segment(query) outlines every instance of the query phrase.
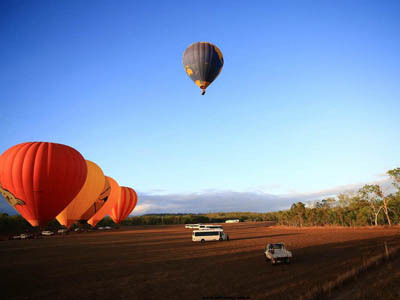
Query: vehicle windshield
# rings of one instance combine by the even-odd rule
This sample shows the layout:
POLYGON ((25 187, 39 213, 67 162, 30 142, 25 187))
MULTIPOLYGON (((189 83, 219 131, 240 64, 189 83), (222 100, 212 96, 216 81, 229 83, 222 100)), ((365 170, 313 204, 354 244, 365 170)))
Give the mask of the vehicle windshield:
POLYGON ((270 249, 279 250, 277 249, 282 249, 282 246, 284 245, 280 244, 270 244, 268 248, 270 249))

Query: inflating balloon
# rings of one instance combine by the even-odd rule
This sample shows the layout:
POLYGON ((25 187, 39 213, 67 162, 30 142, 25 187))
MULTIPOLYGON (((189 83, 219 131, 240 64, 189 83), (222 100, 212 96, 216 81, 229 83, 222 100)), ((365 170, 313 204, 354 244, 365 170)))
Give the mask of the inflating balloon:
POLYGON ((110 177, 106 177, 110 184, 111 188, 111 190, 110 194, 102 207, 86 222, 90 224, 90 225, 94 227, 100 220, 104 218, 104 216, 112 212, 111 211, 111 210, 120 197, 121 193, 121 189, 117 182, 113 179, 110 177))
POLYGON ((79 221, 83 222, 87 221, 98 212, 108 199, 109 196, 111 192, 111 186, 106 176, 105 178, 105 183, 102 191, 95 201, 85 212, 85 213, 80 216, 79 221))
POLYGON ((0 191, 4 198, 33 226, 44 226, 49 221, 53 219, 71 202, 81 189, 85 182, 87 175, 87 165, 82 155, 76 150, 68 146, 60 144, 43 142, 29 142, 16 145, 5 151, 0 157, 0 191))
POLYGON ((99 166, 94 163, 90 161, 86 160, 87 167, 88 171, 86 180, 82 188, 77 195, 60 214, 56 217, 59 223, 64 226, 68 228, 77 221, 81 219, 82 215, 91 207, 98 198, 100 193, 103 191, 105 183, 105 177, 103 172, 99 166))
POLYGON ((137 203, 138 198, 136 193, 132 188, 126 187, 121 187, 121 196, 112 209, 110 215, 114 223, 118 224, 125 220, 133 210, 135 207, 137 203))
POLYGON ((183 58, 183 65, 185 70, 187 74, 195 83, 198 86, 202 89, 202 95, 204 95, 207 87, 213 82, 220 73, 223 67, 224 61, 222 53, 219 48, 212 44, 207 42, 199 42, 191 45, 184 51, 183 58))

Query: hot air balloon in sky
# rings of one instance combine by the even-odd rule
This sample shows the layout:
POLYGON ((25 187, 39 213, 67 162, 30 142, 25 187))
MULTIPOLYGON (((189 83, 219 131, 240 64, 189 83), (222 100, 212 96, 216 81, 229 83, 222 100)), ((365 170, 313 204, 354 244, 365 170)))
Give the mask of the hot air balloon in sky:
POLYGON ((113 179, 110 177, 106 176, 107 180, 108 180, 111 187, 111 191, 110 194, 104 204, 100 209, 100 210, 93 215, 87 222, 88 223, 92 226, 94 227, 100 220, 104 218, 104 216, 112 212, 111 211, 111 210, 120 197, 121 195, 121 189, 117 182, 113 179))
POLYGON ((105 184, 105 177, 103 172, 99 166, 94 163, 90 161, 86 160, 87 167, 88 171, 86 180, 82 188, 77 195, 60 214, 56 217, 59 223, 63 225, 68 228, 78 220, 80 220, 82 215, 91 207, 98 198, 100 193, 103 191, 105 184))
POLYGON ((137 203, 138 198, 136 193, 132 188, 126 187, 121 187, 121 196, 120 198, 115 204, 111 211, 110 215, 114 223, 118 224, 125 220, 133 210, 135 207, 137 203))
POLYGON ((49 221, 53 219, 71 202, 81 189, 85 182, 87 175, 87 166, 84 158, 78 151, 68 146, 60 144, 43 142, 27 142, 12 147, 5 151, 0 157, 0 190, 4 198, 33 226, 44 226, 49 221))
POLYGON ((220 73, 223 67, 224 61, 222 53, 218 47, 210 43, 206 42, 199 42, 191 45, 184 51, 183 58, 183 65, 185 70, 187 74, 195 83, 198 86, 202 89, 202 95, 204 95, 207 87, 213 82, 220 73))
POLYGON ((111 187, 107 177, 105 177, 105 181, 103 189, 99 196, 98 196, 96 200, 85 212, 85 213, 80 216, 79 221, 83 222, 88 220, 98 212, 108 199, 109 196, 111 192, 111 187))

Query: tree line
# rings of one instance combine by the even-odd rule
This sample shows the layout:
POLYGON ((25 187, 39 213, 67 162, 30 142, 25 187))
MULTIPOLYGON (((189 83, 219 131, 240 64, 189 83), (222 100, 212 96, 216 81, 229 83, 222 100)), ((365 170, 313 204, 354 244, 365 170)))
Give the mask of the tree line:
MULTIPOLYGON (((263 214, 259 213, 247 212, 231 212, 227 213, 218 213, 196 214, 150 214, 141 216, 137 216, 129 217, 120 224, 124 226, 141 225, 161 225, 184 224, 211 223, 223 223, 227 220, 234 219, 238 219, 242 222, 249 220, 260 221, 264 221, 263 214)), ((113 223, 111 219, 105 218, 100 222, 101 226, 111 226, 113 223)))
POLYGON ((289 210, 267 213, 267 220, 276 221, 279 225, 300 226, 323 226, 327 225, 348 226, 371 226, 400 224, 400 167, 386 172, 391 179, 394 189, 394 193, 385 194, 379 184, 365 185, 356 192, 352 193, 343 193, 336 196, 323 199, 307 205, 301 202, 293 203, 289 210))

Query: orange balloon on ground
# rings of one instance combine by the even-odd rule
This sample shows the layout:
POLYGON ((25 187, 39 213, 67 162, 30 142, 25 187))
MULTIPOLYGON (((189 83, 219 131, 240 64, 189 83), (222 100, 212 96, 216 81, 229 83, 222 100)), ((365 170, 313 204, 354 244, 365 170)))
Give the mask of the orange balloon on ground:
POLYGON ((65 227, 69 228, 77 221, 81 219, 81 217, 90 207, 97 199, 99 195, 103 190, 105 182, 105 177, 103 172, 99 166, 94 163, 90 161, 86 160, 88 171, 86 180, 83 187, 78 194, 68 205, 56 218, 60 224, 65 226, 65 227))
POLYGON ((5 199, 33 226, 44 226, 49 221, 53 219, 71 202, 81 189, 85 182, 87 174, 87 168, 86 163, 82 155, 76 150, 68 146, 60 144, 43 142, 29 142, 16 145, 5 151, 0 157, 0 191, 5 199))
POLYGON ((121 196, 112 209, 110 215, 113 221, 117 224, 121 223, 122 221, 126 219, 136 206, 138 198, 136 193, 132 188, 126 187, 121 187, 121 196))
POLYGON ((85 212, 80 218, 79 221, 86 221, 88 220, 98 212, 108 199, 109 196, 111 192, 111 186, 106 176, 105 178, 105 183, 103 189, 103 190, 96 200, 85 212))
POLYGON ((111 191, 109 196, 107 200, 97 213, 95 214, 87 221, 90 225, 94 227, 100 220, 104 218, 104 216, 110 213, 112 208, 118 200, 120 197, 121 193, 121 189, 117 182, 113 179, 110 177, 106 176, 106 177, 109 182, 111 187, 111 191))

